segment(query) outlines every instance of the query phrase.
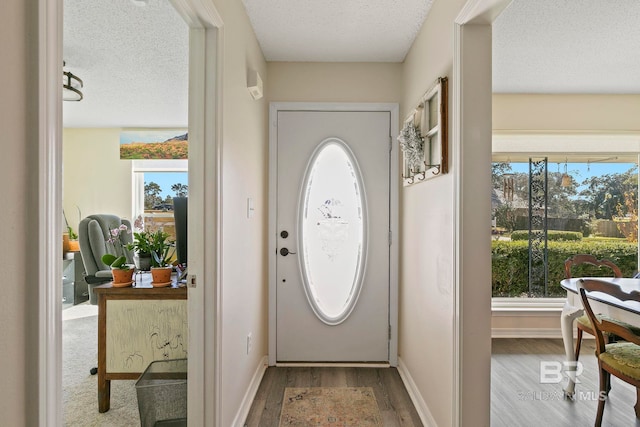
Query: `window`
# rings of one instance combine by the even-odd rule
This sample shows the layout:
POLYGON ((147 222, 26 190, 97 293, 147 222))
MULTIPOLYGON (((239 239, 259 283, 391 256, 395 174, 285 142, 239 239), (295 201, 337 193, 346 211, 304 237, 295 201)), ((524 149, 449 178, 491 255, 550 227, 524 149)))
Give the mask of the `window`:
POLYGON ((638 168, 632 157, 560 155, 556 153, 546 157, 538 155, 529 159, 537 165, 532 167, 528 158, 514 153, 514 161, 506 154, 495 156, 492 165, 492 297, 560 298, 567 294, 559 285, 564 275, 564 260, 575 253, 591 253, 597 257, 610 259, 621 268, 625 276, 631 277, 638 270, 638 168), (535 239, 537 226, 532 227, 531 237, 529 233, 529 221, 533 224, 546 224, 546 255, 541 259, 543 276, 532 275, 532 269, 537 268, 531 254, 531 242, 535 239), (546 177, 545 198, 542 204, 529 196, 541 189, 530 184, 533 174, 546 177), (546 220, 536 223, 536 216, 543 217, 546 211, 546 220))
POLYGON ((173 215, 173 196, 188 196, 188 185, 187 160, 133 160, 132 164, 133 170, 133 207, 132 218, 136 219, 139 226, 141 220, 145 230, 152 230, 160 228, 169 233, 171 239, 175 239, 175 227, 173 215))
POLYGON ((367 251, 366 236, 366 218, 368 214, 364 197, 362 177, 356 161, 348 147, 343 141, 331 137, 317 148, 312 157, 304 179, 303 190, 299 203, 299 220, 300 238, 299 245, 302 276, 305 290, 310 305, 320 320, 330 325, 340 324, 348 317, 356 303, 361 288, 367 251))

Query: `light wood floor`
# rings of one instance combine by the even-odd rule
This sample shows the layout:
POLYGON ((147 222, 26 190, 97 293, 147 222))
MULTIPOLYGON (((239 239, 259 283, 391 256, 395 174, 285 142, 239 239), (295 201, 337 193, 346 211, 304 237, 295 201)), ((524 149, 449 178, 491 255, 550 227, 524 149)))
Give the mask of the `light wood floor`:
MULTIPOLYGON (((540 427, 560 427, 593 426, 597 408, 598 378, 597 363, 594 353, 594 339, 584 339, 579 360, 583 363, 584 369, 578 380, 582 382, 576 386, 576 401, 564 400, 562 389, 565 383, 559 384, 540 384, 540 361, 549 361, 562 362, 564 358, 564 351, 561 339, 494 339, 492 349, 491 427, 540 427)), ((636 419, 633 407, 636 397, 635 388, 612 376, 612 388, 604 410, 603 426, 623 427, 628 426, 640 426, 640 422, 636 419)))
POLYGON ((303 368, 283 367, 269 367, 264 376, 246 421, 245 427, 278 427, 283 396, 285 387, 373 387, 376 399, 385 427, 420 427, 422 424, 396 369, 392 368, 349 368, 307 367, 303 368))

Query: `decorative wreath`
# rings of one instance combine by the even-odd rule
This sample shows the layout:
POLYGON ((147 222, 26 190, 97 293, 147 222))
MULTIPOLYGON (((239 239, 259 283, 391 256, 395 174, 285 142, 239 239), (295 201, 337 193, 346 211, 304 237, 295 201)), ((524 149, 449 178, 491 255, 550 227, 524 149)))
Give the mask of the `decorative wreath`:
POLYGON ((412 122, 404 124, 405 125, 397 139, 404 154, 405 161, 410 170, 415 172, 420 171, 424 161, 424 138, 420 135, 420 131, 412 122))

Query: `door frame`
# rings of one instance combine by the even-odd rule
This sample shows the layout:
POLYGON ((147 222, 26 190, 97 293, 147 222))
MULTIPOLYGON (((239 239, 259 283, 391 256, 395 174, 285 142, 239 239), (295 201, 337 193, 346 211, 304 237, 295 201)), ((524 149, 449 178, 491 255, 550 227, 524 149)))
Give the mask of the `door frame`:
POLYGON ((271 367, 276 365, 276 339, 277 327, 276 310, 277 306, 276 293, 277 288, 276 271, 277 227, 276 208, 277 170, 277 117, 279 111, 312 111, 345 112, 355 111, 364 112, 390 112, 390 224, 391 234, 389 274, 390 274, 389 311, 390 338, 389 343, 389 366, 398 366, 398 298, 399 252, 399 163, 398 146, 394 143, 395 137, 399 132, 399 106, 395 103, 322 103, 300 102, 271 102, 269 112, 269 211, 268 240, 269 316, 269 347, 268 362, 271 367))
POLYGON ((453 201, 454 227, 453 351, 452 426, 465 426, 490 425, 491 345, 491 249, 487 242, 490 217, 490 199, 487 195, 491 185, 490 169, 492 138, 492 69, 492 23, 513 0, 467 0, 454 21, 452 113, 452 168, 454 180, 454 197, 453 201))
MULTIPOLYGON (((188 308, 189 316, 189 356, 188 413, 189 425, 221 425, 220 338, 221 334, 219 286, 221 253, 219 244, 221 195, 219 188, 221 170, 223 54, 224 39, 223 22, 212 0, 170 0, 189 28, 189 116, 190 150, 198 154, 189 159, 189 178, 195 185, 191 186, 189 246, 189 270, 197 285, 189 288, 188 308)), ((38 190, 39 279, 38 296, 38 426, 62 426, 62 351, 61 288, 60 284, 62 251, 59 243, 62 232, 62 112, 62 58, 63 0, 38 0, 39 33, 38 38, 38 157, 39 161, 38 190)))

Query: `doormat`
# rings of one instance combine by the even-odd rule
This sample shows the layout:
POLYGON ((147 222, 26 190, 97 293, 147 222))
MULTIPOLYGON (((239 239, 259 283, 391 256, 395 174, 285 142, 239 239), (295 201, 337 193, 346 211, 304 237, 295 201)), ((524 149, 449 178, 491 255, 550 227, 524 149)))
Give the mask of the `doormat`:
POLYGON ((279 427, 382 427, 382 420, 372 387, 330 387, 290 388, 285 388, 279 427))

